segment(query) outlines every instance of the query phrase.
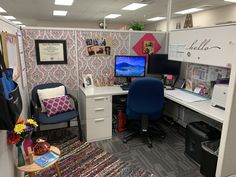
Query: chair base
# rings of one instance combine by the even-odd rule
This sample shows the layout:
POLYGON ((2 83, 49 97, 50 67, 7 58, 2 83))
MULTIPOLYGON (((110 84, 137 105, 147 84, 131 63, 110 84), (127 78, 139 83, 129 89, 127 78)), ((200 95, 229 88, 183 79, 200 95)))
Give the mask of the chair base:
MULTIPOLYGON (((81 127, 80 120, 79 116, 77 116, 78 130, 78 137, 80 141, 81 141, 85 140, 83 138, 82 131, 81 127)), ((42 131, 40 129, 40 123, 38 122, 37 132, 38 132, 42 131)), ((69 120, 67 123, 67 128, 70 128, 71 127, 70 122, 69 120)), ((46 123, 45 125, 47 125, 46 123)))
POLYGON ((157 135, 163 139, 164 139, 166 135, 165 135, 164 131, 160 131, 162 130, 155 128, 157 127, 150 126, 147 131, 143 132, 141 131, 134 131, 127 134, 123 137, 123 143, 127 143, 128 141, 132 139, 132 137, 137 136, 144 136, 144 137, 147 142, 148 147, 151 148, 152 148, 152 142, 151 137, 153 137, 153 135, 157 135))

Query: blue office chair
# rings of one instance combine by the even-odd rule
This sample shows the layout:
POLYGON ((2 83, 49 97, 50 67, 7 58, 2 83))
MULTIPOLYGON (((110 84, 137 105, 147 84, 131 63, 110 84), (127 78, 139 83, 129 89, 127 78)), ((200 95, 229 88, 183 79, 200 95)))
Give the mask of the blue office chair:
POLYGON ((42 112, 41 111, 41 107, 37 91, 39 89, 44 89, 57 87, 62 86, 64 85, 60 83, 46 83, 48 84, 43 84, 35 86, 32 91, 32 98, 31 102, 33 117, 37 120, 39 125, 38 129, 40 132, 40 124, 44 125, 51 124, 55 124, 59 123, 66 122, 68 123, 68 127, 70 127, 70 120, 75 119, 73 118, 77 117, 79 138, 82 142, 83 138, 82 133, 81 126, 78 109, 78 103, 75 97, 67 93, 66 86, 65 89, 65 94, 69 96, 74 102, 75 110, 58 114, 55 115, 49 118, 46 113, 42 112))
MULTIPOLYGON (((132 82, 129 89, 127 100, 127 105, 126 112, 127 116, 126 118, 127 122, 139 122, 139 126, 141 123, 141 132, 139 127, 138 132, 139 133, 146 135, 146 136, 148 143, 148 147, 152 147, 151 136, 152 133, 156 133, 160 134, 163 139, 165 136, 164 132, 161 132, 161 131, 154 128, 155 130, 154 132, 150 125, 149 127, 149 122, 152 121, 156 121, 161 117, 164 103, 164 89, 163 84, 159 79, 155 78, 141 78, 132 82)), ((136 132, 132 132, 132 133, 125 135, 123 141, 125 143, 134 135, 138 133, 136 132)))

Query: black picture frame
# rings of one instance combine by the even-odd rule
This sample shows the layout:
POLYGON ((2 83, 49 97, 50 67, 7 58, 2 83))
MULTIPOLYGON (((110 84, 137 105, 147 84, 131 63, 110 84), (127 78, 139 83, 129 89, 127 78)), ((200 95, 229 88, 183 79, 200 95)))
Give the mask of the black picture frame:
POLYGON ((35 40, 36 57, 38 66, 39 65, 56 64, 67 64, 67 55, 66 44, 66 40, 35 40))

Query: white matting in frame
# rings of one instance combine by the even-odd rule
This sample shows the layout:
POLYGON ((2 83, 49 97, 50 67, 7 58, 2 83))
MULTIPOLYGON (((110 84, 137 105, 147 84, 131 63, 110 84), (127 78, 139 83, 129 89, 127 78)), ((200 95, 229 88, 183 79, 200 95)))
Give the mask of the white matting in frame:
POLYGON ((85 74, 87 75, 83 75, 83 79, 84 87, 87 88, 93 88, 94 86, 93 79, 91 74, 85 74))

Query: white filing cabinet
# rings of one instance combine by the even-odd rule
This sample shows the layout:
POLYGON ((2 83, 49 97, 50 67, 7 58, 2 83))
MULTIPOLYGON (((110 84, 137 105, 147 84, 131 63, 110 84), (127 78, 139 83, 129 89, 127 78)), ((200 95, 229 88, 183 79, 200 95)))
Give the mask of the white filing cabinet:
POLYGON ((97 141, 106 139, 110 139, 112 136, 112 95, 107 95, 102 93, 98 94, 94 93, 95 94, 89 94, 93 92, 94 92, 93 88, 89 88, 85 89, 84 88, 80 88, 79 95, 80 115, 83 134, 88 142, 97 141))

